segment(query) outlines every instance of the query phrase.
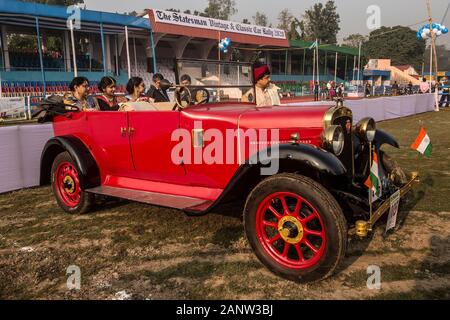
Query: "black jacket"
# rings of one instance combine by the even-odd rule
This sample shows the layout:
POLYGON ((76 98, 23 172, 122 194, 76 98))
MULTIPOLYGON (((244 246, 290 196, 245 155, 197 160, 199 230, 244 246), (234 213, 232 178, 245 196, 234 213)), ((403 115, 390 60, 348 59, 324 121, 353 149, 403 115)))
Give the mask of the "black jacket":
POLYGON ((146 96, 150 98, 154 99, 155 102, 170 102, 170 100, 166 91, 164 90, 159 90, 153 85, 152 84, 150 88, 147 92, 146 96))

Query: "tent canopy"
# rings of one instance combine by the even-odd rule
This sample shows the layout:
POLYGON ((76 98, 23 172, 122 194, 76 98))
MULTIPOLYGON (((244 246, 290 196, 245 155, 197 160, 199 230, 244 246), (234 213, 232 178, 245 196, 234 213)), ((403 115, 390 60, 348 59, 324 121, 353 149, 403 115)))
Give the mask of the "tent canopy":
MULTIPOLYGON (((341 54, 354 56, 358 56, 359 52, 359 50, 357 49, 344 46, 340 46, 327 44, 319 44, 319 50, 336 53, 335 52, 341 54)), ((306 49, 312 46, 314 42, 301 40, 290 40, 289 42, 291 47, 293 48, 306 49)))

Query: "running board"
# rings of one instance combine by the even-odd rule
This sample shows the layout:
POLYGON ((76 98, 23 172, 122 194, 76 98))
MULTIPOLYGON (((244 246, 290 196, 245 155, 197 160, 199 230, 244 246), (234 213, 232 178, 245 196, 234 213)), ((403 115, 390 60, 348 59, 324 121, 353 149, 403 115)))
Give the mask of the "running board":
POLYGON ((174 195, 151 192, 131 189, 127 189, 107 186, 102 186, 90 189, 87 189, 86 192, 125 199, 148 204, 177 209, 184 210, 191 212, 202 212, 208 209, 213 203, 213 201, 189 197, 174 195))

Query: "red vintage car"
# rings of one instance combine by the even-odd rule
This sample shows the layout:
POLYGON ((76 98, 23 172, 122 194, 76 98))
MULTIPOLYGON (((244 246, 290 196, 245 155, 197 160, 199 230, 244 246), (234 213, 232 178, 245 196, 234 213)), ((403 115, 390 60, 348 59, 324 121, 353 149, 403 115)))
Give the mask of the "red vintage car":
POLYGON ((246 199, 243 215, 245 231, 250 244, 259 260, 273 272, 285 278, 300 282, 316 281, 331 275, 344 257, 349 233, 355 232, 363 237, 388 209, 390 196, 400 189, 402 197, 411 186, 411 182, 392 160, 379 149, 384 143, 399 148, 398 143, 389 134, 377 129, 374 119, 367 118, 354 125, 351 110, 342 106, 279 106, 257 107, 253 102, 252 67, 246 64, 203 61, 177 61, 176 78, 188 71, 195 82, 189 88, 176 86, 175 103, 152 104, 148 103, 130 104, 134 111, 122 112, 84 112, 72 109, 52 115, 55 135, 46 145, 41 158, 41 185, 51 184, 58 203, 63 210, 72 214, 89 213, 97 194, 133 200, 154 205, 180 209, 191 215, 202 215, 232 198, 246 199), (371 146, 380 160, 379 171, 383 195, 370 207, 368 187, 364 186, 370 171, 370 151, 371 146))

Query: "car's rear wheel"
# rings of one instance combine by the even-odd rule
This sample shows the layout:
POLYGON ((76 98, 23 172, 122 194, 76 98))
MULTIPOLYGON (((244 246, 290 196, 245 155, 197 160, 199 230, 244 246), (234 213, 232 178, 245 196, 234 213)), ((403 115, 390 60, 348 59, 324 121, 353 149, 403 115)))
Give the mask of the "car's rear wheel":
POLYGON ((95 196, 92 194, 84 191, 81 186, 80 170, 77 165, 68 152, 62 152, 55 159, 52 166, 52 188, 58 204, 65 212, 72 214, 80 214, 87 213, 93 205, 95 196))
POLYGON ((347 239, 347 225, 341 209, 331 194, 316 182, 306 177, 294 174, 281 174, 269 178, 261 182, 248 197, 244 213, 244 223, 247 236, 252 247, 260 261, 271 271, 287 279, 299 282, 307 282, 319 280, 330 276, 339 264, 345 255, 347 239))

